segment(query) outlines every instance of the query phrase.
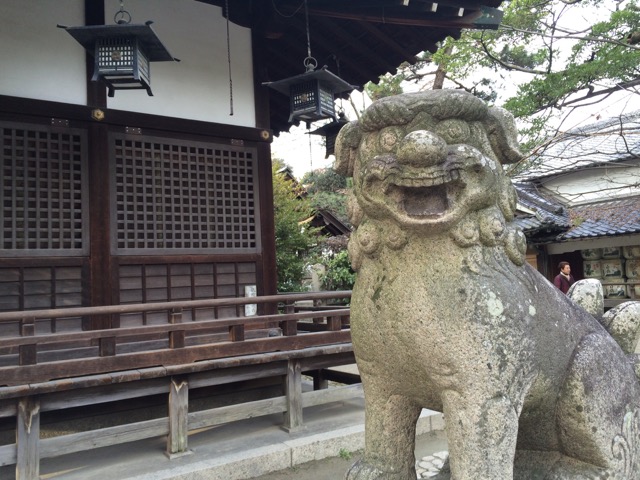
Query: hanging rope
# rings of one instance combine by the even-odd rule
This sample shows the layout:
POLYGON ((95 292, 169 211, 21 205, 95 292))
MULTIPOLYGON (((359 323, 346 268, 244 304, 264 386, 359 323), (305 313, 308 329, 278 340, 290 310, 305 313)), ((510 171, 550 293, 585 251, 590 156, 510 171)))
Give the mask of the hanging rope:
POLYGON ((305 13, 306 32, 307 38, 307 55, 308 57, 312 57, 311 53, 310 38, 310 31, 309 24, 308 9, 307 0, 304 1, 305 13))
POLYGON ((232 78, 231 61, 230 40, 230 36, 229 15, 229 4, 228 0, 225 0, 226 22, 226 33, 227 49, 228 69, 229 79, 230 101, 230 116, 233 116, 234 113, 233 108, 233 85, 232 78))
POLYGON ((309 17, 308 15, 307 0, 304 0, 305 14, 305 18, 307 41, 307 56, 304 60, 303 63, 307 72, 313 71, 317 66, 317 60, 312 57, 311 53, 310 38, 309 17))
POLYGON ((310 166, 310 170, 313 171, 313 163, 312 144, 311 136, 309 133, 309 127, 307 127, 307 133, 309 141, 309 150, 310 166))

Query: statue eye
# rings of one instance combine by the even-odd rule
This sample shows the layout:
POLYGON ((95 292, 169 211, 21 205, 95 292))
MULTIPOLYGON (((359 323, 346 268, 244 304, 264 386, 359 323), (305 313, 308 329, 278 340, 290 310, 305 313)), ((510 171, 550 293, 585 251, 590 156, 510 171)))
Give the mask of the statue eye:
POLYGON ((392 126, 394 127, 387 127, 381 130, 379 136, 379 146, 382 151, 389 152, 395 150, 398 143, 404 136, 404 132, 398 127, 392 126))
POLYGON ((470 138, 470 128, 467 122, 457 119, 451 119, 440 122, 435 129, 437 134, 445 140, 449 144, 465 144, 470 138))

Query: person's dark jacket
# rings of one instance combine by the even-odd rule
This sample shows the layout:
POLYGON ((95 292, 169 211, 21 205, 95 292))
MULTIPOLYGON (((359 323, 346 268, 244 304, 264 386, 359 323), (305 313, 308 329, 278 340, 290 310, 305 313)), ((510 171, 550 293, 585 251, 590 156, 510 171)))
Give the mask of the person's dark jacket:
POLYGON ((574 277, 570 275, 568 280, 563 274, 558 274, 554 279, 554 285, 558 288, 565 294, 567 293, 569 289, 575 282, 574 277))

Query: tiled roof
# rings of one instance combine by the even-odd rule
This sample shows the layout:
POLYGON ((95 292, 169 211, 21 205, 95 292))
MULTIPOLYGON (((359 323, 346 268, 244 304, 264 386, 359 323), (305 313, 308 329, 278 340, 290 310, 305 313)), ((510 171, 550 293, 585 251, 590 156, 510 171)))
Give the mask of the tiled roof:
POLYGON ((640 233, 640 196, 636 196, 618 200, 614 200, 572 207, 569 211, 569 216, 573 227, 559 236, 557 240, 567 240, 640 233))
POLYGON ((539 154, 532 157, 530 164, 525 171, 514 176, 514 181, 523 181, 543 178, 607 163, 640 157, 640 110, 622 116, 609 119, 563 133, 550 140, 546 145, 538 149, 539 154))
POLYGON ((550 200, 541 195, 534 184, 528 183, 514 184, 518 195, 518 205, 534 212, 534 215, 527 213, 517 212, 514 222, 520 227, 527 236, 557 234, 569 228, 570 225, 568 212, 565 207, 558 203, 550 200))
POLYGON ((518 195, 518 204, 526 209, 534 212, 534 214, 518 212, 514 221, 523 231, 529 239, 543 243, 554 241, 561 241, 633 234, 640 234, 640 196, 629 197, 622 199, 603 201, 571 207, 565 207, 545 197, 537 191, 535 185, 528 183, 515 184, 518 195))

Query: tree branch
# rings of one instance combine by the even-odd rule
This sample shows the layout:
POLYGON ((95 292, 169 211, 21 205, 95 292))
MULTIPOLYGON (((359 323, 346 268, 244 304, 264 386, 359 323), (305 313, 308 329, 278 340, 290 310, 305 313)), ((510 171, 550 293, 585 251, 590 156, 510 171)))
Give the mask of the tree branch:
POLYGON ((515 64, 508 63, 494 56, 489 50, 482 37, 480 43, 485 54, 494 62, 500 64, 504 68, 508 70, 517 71, 525 73, 542 75, 546 75, 548 72, 543 70, 539 70, 529 69, 515 65, 515 64))
MULTIPOLYGON (((581 101, 588 100, 588 99, 604 95, 609 95, 616 92, 620 90, 626 90, 632 87, 640 85, 640 78, 638 78, 628 82, 619 83, 612 87, 597 91, 589 91, 583 96, 579 98, 568 101, 562 102, 558 107, 562 107, 574 104, 581 101)), ((639 92, 634 92, 637 94, 639 92)))
MULTIPOLYGON (((619 41, 601 37, 585 36, 578 36, 577 32, 556 27, 556 30, 569 34, 565 36, 550 35, 540 32, 531 31, 518 28, 503 24, 498 28, 505 30, 544 37, 552 37, 558 40, 572 39, 573 40, 581 40, 613 44, 613 45, 622 46, 631 49, 640 50, 640 45, 635 45, 619 41)), ((549 25, 543 24, 547 26, 549 25)))

